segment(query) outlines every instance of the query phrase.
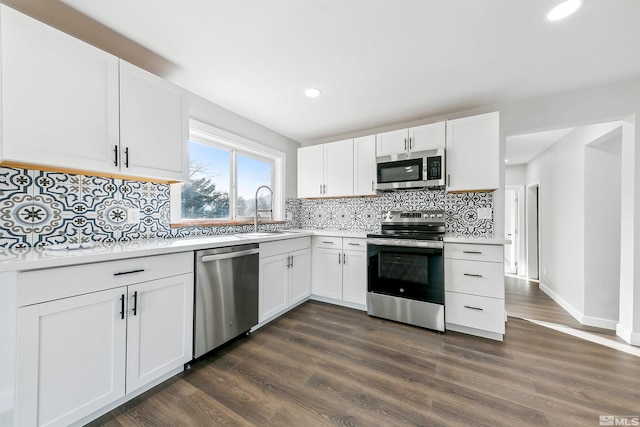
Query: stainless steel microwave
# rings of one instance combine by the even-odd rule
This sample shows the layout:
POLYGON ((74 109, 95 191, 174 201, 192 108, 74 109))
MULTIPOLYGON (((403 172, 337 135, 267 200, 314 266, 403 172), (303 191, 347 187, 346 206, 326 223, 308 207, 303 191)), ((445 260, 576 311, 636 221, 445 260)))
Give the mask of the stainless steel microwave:
POLYGON ((445 152, 444 148, 430 150, 411 152, 401 155, 381 156, 376 158, 377 168, 377 190, 385 190, 428 187, 445 187, 445 152))

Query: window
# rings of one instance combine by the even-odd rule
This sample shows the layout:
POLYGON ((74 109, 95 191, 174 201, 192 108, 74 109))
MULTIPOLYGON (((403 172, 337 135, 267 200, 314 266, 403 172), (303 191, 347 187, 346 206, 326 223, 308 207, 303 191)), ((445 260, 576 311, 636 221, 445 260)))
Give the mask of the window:
POLYGON ((273 198, 267 189, 261 189, 258 195, 258 207, 260 216, 281 219, 283 210, 282 183, 284 153, 195 121, 191 121, 189 148, 190 160, 190 172, 189 181, 172 186, 172 223, 183 223, 192 220, 207 220, 216 221, 249 219, 254 217, 256 190, 264 184, 273 190, 273 198))

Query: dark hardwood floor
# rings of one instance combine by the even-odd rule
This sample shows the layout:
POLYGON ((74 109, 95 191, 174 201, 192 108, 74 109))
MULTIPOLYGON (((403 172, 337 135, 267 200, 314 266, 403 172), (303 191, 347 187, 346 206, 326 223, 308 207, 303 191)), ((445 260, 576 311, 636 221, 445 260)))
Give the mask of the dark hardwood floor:
POLYGON ((197 362, 190 369, 95 421, 90 425, 123 426, 398 426, 409 425, 432 426, 599 426, 599 415, 627 415, 640 413, 640 358, 548 329, 515 317, 508 318, 505 342, 497 342, 448 331, 444 334, 370 317, 364 312, 316 302, 308 302, 249 336, 244 337, 197 362))

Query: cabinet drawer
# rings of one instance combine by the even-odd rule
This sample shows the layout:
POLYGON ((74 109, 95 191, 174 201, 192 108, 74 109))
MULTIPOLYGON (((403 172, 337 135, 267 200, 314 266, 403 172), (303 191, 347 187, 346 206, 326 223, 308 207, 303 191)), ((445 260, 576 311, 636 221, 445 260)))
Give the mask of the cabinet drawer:
POLYGON ((452 292, 445 292, 445 314, 446 322, 454 324, 491 332, 503 334, 505 330, 504 313, 504 300, 477 296, 452 292))
POLYGON ((194 259, 192 251, 179 253, 127 259, 121 260, 31 271, 20 273, 19 277, 18 298, 18 305, 23 306, 84 294, 176 275, 193 272, 194 259))
POLYGON ((360 238, 343 238, 343 250, 347 250, 358 251, 366 252, 367 248, 366 245, 366 239, 360 238))
POLYGON ((322 236, 313 236, 313 244, 315 248, 341 249, 342 249, 342 237, 322 236))
POLYGON ((503 245, 462 244, 460 243, 445 243, 445 258, 470 260, 494 262, 498 262, 503 263, 503 245))
POLYGON ((305 249, 311 247, 311 237, 302 237, 298 238, 288 239, 262 243, 259 244, 260 252, 260 257, 261 259, 272 256, 305 249))
POLYGON ((450 291, 495 298, 504 299, 504 282, 503 263, 473 261, 450 259, 445 259, 445 290, 450 291))

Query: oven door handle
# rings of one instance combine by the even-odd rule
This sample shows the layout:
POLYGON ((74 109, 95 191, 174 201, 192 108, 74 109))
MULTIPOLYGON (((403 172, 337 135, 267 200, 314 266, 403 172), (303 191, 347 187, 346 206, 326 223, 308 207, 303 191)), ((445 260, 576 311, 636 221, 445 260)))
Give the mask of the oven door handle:
POLYGON ((406 247, 429 248, 441 249, 444 247, 444 243, 441 241, 420 241, 407 239, 377 238, 367 238, 367 244, 383 246, 395 246, 406 247))

